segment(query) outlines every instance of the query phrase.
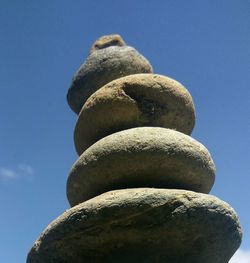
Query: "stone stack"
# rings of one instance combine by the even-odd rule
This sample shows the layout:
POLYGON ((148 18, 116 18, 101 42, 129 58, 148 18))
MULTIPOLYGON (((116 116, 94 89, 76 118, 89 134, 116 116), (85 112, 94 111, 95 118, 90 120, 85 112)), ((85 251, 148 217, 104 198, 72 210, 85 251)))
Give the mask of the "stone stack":
POLYGON ((153 73, 150 63, 133 48, 126 45, 119 35, 110 35, 98 39, 93 45, 88 58, 75 75, 67 96, 70 107, 79 115, 74 134, 75 147, 80 156, 71 169, 67 184, 67 194, 69 202, 72 207, 50 224, 35 243, 28 256, 27 263, 70 262, 74 263, 93 262, 146 262, 197 263, 227 263, 241 243, 241 228, 237 215, 228 204, 213 196, 208 194, 213 185, 215 176, 215 167, 209 152, 202 144, 190 137, 195 121, 195 112, 192 97, 184 86, 171 78, 153 73))

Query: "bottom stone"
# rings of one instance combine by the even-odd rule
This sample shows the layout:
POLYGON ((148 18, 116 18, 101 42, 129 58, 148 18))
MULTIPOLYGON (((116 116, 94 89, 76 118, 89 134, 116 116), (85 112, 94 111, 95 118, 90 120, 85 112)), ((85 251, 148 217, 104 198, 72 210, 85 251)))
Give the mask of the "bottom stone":
POLYGON ((231 207, 226 203, 213 196, 184 190, 141 188, 134 188, 108 192, 78 205, 65 212, 48 226, 34 245, 28 255, 27 263, 52 263, 114 262, 144 262, 195 263, 227 263, 241 243, 241 229, 237 215, 231 207))

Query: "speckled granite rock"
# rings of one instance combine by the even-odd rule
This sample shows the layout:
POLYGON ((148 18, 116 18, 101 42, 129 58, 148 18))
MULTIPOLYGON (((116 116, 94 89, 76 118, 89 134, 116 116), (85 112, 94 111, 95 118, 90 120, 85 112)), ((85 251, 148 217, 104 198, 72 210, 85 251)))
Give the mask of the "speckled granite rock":
POLYGON ((75 147, 79 155, 87 148, 98 140, 112 133, 134 127, 147 126, 152 126, 169 128, 174 129, 187 134, 191 134, 195 121, 195 112, 192 98, 188 91, 178 82, 170 78, 164 76, 153 74, 136 74, 120 78, 109 83, 94 93, 87 101, 84 105, 79 115, 74 134, 75 147))
POLYGON ((214 181, 215 166, 209 153, 204 146, 189 136, 173 130, 162 128, 140 127, 142 128, 135 128, 115 133, 100 140, 87 149, 80 157, 73 166, 68 178, 67 187, 67 194, 69 202, 73 206, 104 192, 111 190, 124 188, 139 187, 178 188, 207 193, 210 191, 214 181))
POLYGON ((183 190, 143 188, 139 189, 128 189, 109 192, 89 200, 67 211, 48 226, 31 250, 28 256, 27 263, 80 263, 85 262, 130 263, 158 263, 162 262, 181 263, 227 263, 240 244, 241 240, 241 228, 237 216, 232 208, 226 203, 213 196, 183 190))
POLYGON ((153 71, 151 66, 147 59, 145 58, 138 52, 134 48, 127 46, 121 46, 114 44, 113 46, 111 40, 106 48, 102 42, 102 48, 96 50, 92 48, 92 51, 85 62, 78 70, 73 78, 72 83, 68 91, 67 98, 69 104, 72 110, 78 114, 86 100, 98 89, 109 82, 120 77, 132 74, 141 73, 150 73, 153 71))

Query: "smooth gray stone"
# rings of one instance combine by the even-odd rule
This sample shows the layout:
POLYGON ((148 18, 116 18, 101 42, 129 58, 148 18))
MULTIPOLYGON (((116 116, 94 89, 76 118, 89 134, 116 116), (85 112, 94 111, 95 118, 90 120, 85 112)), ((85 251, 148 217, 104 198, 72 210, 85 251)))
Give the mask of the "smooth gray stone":
POLYGON ((208 193, 213 185, 215 176, 215 167, 212 159, 207 149, 201 144, 189 136, 173 130, 163 128, 149 127, 140 127, 118 132, 103 138, 88 148, 79 158, 73 166, 70 172, 67 183, 67 194, 69 202, 73 206, 102 193, 111 190, 126 188, 139 187, 176 188, 208 193))
POLYGON ((68 91, 67 97, 68 103, 72 110, 78 114, 86 100, 98 89, 109 82, 113 80, 127 75, 139 73, 150 73, 153 71, 151 66, 147 59, 138 52, 133 48, 128 46, 109 46, 109 47, 97 50, 90 54, 84 64, 81 65, 81 66, 73 78, 72 83, 68 91))
POLYGON ((183 85, 176 81, 168 77, 155 74, 135 74, 120 78, 108 83, 93 94, 85 103, 79 115, 76 125, 74 135, 74 139, 76 150, 79 155, 87 148, 98 140, 106 136, 115 132, 135 127, 139 127, 148 126, 170 128, 187 134, 191 134, 195 123, 195 110, 191 95, 183 85))
POLYGON ((27 263, 79 263, 100 262, 115 263, 119 262, 126 263, 136 263, 140 262, 147 263, 227 263, 241 243, 242 234, 240 224, 237 216, 233 209, 226 203, 213 196, 184 190, 140 188, 111 191, 96 197, 74 207, 67 211, 50 224, 35 243, 28 256, 27 263))

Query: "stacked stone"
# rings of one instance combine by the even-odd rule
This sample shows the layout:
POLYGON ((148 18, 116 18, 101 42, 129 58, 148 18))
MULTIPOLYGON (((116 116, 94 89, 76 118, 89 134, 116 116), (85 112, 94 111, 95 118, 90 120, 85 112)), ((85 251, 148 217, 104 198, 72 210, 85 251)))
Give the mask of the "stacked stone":
POLYGON ((75 147, 80 157, 73 166, 68 178, 67 187, 68 200, 72 207, 48 226, 29 253, 27 262, 33 263, 68 262, 148 262, 227 263, 241 243, 241 228, 237 215, 228 204, 213 196, 208 194, 213 185, 215 176, 215 166, 207 149, 200 143, 190 137, 195 121, 195 112, 192 97, 184 86, 178 82, 165 76, 154 74, 150 63, 133 48, 126 45, 119 35, 110 35, 98 39, 93 45, 88 58, 75 75, 67 96, 70 107, 79 115, 74 134, 75 147))

